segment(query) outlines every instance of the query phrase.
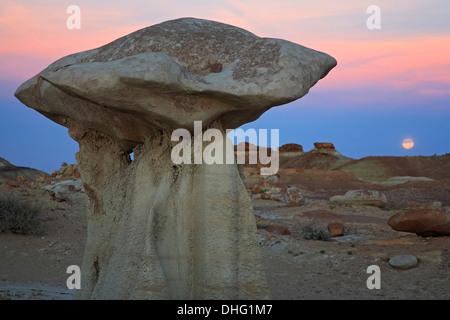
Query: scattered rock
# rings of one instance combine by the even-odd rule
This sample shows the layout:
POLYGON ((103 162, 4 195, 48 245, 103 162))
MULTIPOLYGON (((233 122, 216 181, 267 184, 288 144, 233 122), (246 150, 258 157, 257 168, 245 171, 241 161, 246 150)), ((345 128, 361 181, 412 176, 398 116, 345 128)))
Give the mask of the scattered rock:
POLYGON ((281 225, 276 225, 270 224, 265 227, 265 230, 272 233, 276 233, 280 235, 289 235, 291 234, 290 230, 286 227, 281 225))
POLYGON ((409 269, 417 265, 417 261, 418 262, 416 257, 411 255, 398 255, 394 257, 389 259, 389 264, 393 267, 398 269, 402 269, 404 270, 409 269))
POLYGON ((411 209, 404 212, 401 212, 394 215, 388 220, 388 223, 394 230, 399 231, 415 233, 421 236, 439 236, 450 235, 450 212, 442 208, 437 208, 435 209, 411 209))
POLYGON ((344 225, 341 223, 337 222, 333 222, 328 224, 327 228, 331 236, 331 237, 335 237, 344 235, 344 225))
POLYGON ((39 187, 42 189, 57 192, 66 192, 68 191, 83 192, 85 191, 83 182, 80 180, 64 180, 59 182, 55 182, 51 184, 44 184, 39 187))
POLYGON ((281 188, 277 187, 276 187, 261 193, 261 199, 268 200, 270 200, 283 203, 285 202, 285 196, 281 188))
POLYGON ((19 187, 20 185, 20 183, 15 179, 8 179, 6 182, 7 185, 11 187, 19 187))
POLYGON ((304 201, 304 196, 302 192, 298 187, 293 186, 287 188, 284 194, 284 202, 285 202, 287 206, 300 206, 304 204, 305 200, 304 201))
POLYGON ((270 184, 274 185, 272 184, 277 184, 279 181, 279 175, 277 174, 273 175, 268 175, 262 176, 263 180, 267 183, 270 184))
POLYGON ((265 192, 261 194, 261 199, 268 200, 272 199, 271 198, 271 195, 269 193, 265 192))
POLYGON ((43 174, 41 174, 37 177, 35 181, 37 182, 35 183, 42 184, 47 182, 50 183, 51 181, 51 177, 48 176, 48 175, 41 173, 43 174))
POLYGON ((333 237, 332 240, 342 243, 351 243, 358 242, 364 239, 360 236, 352 235, 345 235, 343 236, 337 237, 333 237))
POLYGON ((369 190, 350 190, 344 195, 340 195, 334 196, 330 198, 330 202, 341 205, 364 205, 380 207, 380 208, 386 206, 387 202, 387 199, 385 194, 381 192, 369 190))
POLYGON ((272 187, 272 188, 266 191, 269 194, 275 194, 282 193, 282 188, 278 187, 272 187))
POLYGON ((261 246, 261 247, 265 245, 266 239, 264 238, 259 238, 258 241, 259 246, 261 246))
POLYGON ((66 164, 68 163, 63 162, 60 169, 52 172, 52 176, 51 177, 53 181, 59 181, 71 179, 80 179, 80 174, 78 168, 78 166, 73 164, 71 165, 66 164))
POLYGON ((285 195, 282 193, 273 193, 275 194, 271 194, 270 199, 270 200, 282 203, 286 202, 285 201, 285 195))
POLYGON ((253 194, 259 194, 261 192, 261 188, 259 186, 255 186, 257 187, 251 188, 250 193, 253 194))
POLYGON ((284 251, 289 245, 287 242, 279 240, 276 240, 270 244, 270 250, 275 253, 278 253, 284 251))

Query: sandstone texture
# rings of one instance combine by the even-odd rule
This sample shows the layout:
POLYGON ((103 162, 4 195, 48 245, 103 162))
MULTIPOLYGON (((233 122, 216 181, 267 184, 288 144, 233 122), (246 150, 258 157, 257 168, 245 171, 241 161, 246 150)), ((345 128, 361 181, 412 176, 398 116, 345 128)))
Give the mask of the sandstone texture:
POLYGON ((300 188, 294 186, 290 186, 286 188, 284 196, 286 205, 289 206, 299 206, 303 204, 304 204, 304 196, 300 188))
POLYGON ((335 59, 326 54, 283 40, 262 38, 242 29, 213 21, 185 18, 166 22, 136 31, 99 48, 70 55, 55 62, 19 87, 15 94, 20 101, 52 120, 69 128, 69 135, 79 143, 80 149, 76 155, 79 171, 89 203, 87 239, 82 268, 82 289, 75 292, 78 299, 265 299, 270 297, 261 261, 251 200, 246 191, 243 172, 234 164, 184 164, 174 165, 171 158, 172 147, 171 134, 176 127, 192 130, 195 121, 202 121, 203 129, 214 128, 224 135, 225 131, 256 119, 268 109, 300 98, 336 65, 335 59), (128 155, 134 152, 134 161, 128 155))

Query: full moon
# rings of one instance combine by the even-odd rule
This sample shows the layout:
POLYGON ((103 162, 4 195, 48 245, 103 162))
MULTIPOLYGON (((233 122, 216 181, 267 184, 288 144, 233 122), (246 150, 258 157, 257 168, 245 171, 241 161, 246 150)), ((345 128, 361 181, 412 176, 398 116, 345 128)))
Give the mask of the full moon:
POLYGON ((403 148, 407 149, 411 149, 414 145, 414 141, 412 139, 408 138, 407 138, 403 140, 402 144, 403 148))

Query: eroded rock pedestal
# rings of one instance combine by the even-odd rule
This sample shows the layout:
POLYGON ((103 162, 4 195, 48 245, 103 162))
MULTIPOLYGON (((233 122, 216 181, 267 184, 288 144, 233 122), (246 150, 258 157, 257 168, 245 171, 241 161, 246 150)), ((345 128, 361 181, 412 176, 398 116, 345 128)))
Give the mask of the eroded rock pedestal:
POLYGON ((77 298, 135 299, 166 298, 185 299, 189 298, 202 299, 258 299, 269 297, 256 240, 255 222, 251 203, 236 165, 174 165, 171 160, 171 145, 169 132, 162 134, 156 132, 135 149, 133 162, 114 140, 103 134, 79 127, 70 128, 70 135, 81 144, 77 159, 90 201, 87 245, 82 268, 83 276, 82 289, 77 298))
POLYGON ((251 202, 236 164, 174 164, 171 158, 173 130, 180 128, 192 129, 195 121, 202 121, 204 128, 216 128, 225 135, 225 131, 256 119, 269 108, 300 98, 337 63, 332 57, 284 40, 260 38, 242 29, 216 22, 189 18, 170 21, 137 31, 102 47, 62 58, 20 86, 15 94, 20 101, 54 121, 69 128, 69 135, 79 143, 80 149, 76 157, 89 201, 87 244, 82 267, 82 288, 75 297, 86 299, 265 299, 269 295, 256 236, 256 227, 251 202), (130 159, 130 152, 134 152, 134 161, 130 159))

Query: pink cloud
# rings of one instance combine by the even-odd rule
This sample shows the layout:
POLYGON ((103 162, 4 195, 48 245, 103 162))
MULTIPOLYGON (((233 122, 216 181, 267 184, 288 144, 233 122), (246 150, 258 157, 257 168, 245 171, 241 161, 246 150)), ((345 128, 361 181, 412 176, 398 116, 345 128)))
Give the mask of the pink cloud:
POLYGON ((69 54, 98 47, 128 33, 135 31, 141 27, 134 24, 123 25, 111 23, 124 17, 126 13, 119 9, 98 9, 86 7, 82 9, 82 28, 78 30, 69 30, 66 25, 66 21, 69 16, 66 12, 66 7, 62 5, 58 6, 41 6, 35 5, 27 6, 14 4, 5 0, 7 3, 2 3, 0 21, 0 36, 2 43, 0 50, 0 68, 3 72, 1 76, 7 74, 8 77, 30 77, 36 73, 36 69, 41 70, 55 60, 69 54), (110 21, 106 23, 100 18, 105 15, 109 17, 110 21))
MULTIPOLYGON (((78 1, 82 10, 82 30, 67 30, 66 25, 66 4, 57 4, 49 0, 22 2, 3 0, 0 6, 0 36, 2 43, 0 50, 0 78, 29 78, 60 57, 76 52, 95 48, 143 27, 178 17, 189 16, 214 20, 242 27, 260 36, 283 38, 328 53, 337 59, 338 65, 320 84, 316 90, 338 90, 342 88, 382 87, 399 89, 420 87, 424 95, 441 95, 443 91, 419 85, 423 82, 434 83, 450 83, 450 60, 448 56, 450 49, 450 35, 441 33, 434 35, 394 35, 391 29, 383 29, 376 33, 365 28, 366 11, 359 1, 345 2, 328 1, 306 2, 283 0, 279 1, 257 0, 242 1, 232 0, 217 3, 200 1, 188 2, 179 1, 159 2, 149 5, 147 1, 130 2, 127 6, 112 1, 107 3, 99 2, 93 3, 83 0, 78 1)), ((401 10, 401 8, 382 1, 384 10, 401 10)))
MULTIPOLYGON (((393 86, 399 89, 416 85, 421 82, 443 82, 450 83, 450 60, 447 53, 450 52, 450 35, 427 37, 407 38, 394 40, 362 41, 355 42, 351 41, 334 41, 325 43, 330 48, 329 53, 338 60, 338 67, 330 75, 330 79, 326 84, 335 87, 355 87, 372 86, 393 88, 393 86)), ((322 47, 322 41, 317 43, 317 47, 322 47)))

